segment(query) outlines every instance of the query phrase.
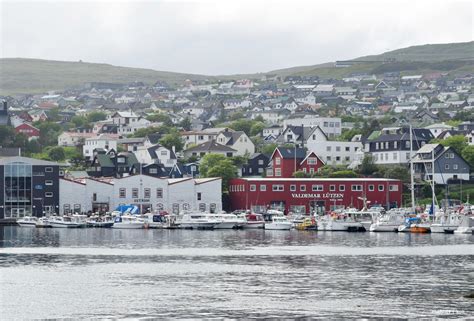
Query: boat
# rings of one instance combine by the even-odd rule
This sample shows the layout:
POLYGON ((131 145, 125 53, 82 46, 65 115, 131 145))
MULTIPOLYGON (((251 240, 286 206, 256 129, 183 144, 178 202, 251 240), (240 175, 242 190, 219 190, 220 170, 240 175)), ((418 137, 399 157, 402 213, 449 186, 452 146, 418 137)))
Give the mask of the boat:
POLYGON ((141 218, 140 218, 135 215, 126 214, 124 215, 115 217, 114 222, 112 228, 117 229, 143 229, 145 226, 145 221, 141 218))
POLYGON ((462 218, 463 215, 453 212, 446 214, 442 211, 440 216, 438 214, 435 220, 433 224, 432 222, 430 229, 431 229, 431 233, 447 233, 452 234, 459 226, 461 222, 462 218))
POLYGON ((376 218, 375 222, 370 225, 369 231, 374 232, 398 232, 398 227, 404 223, 407 212, 403 210, 393 209, 388 211, 384 214, 382 214, 376 218))
POLYGON ((252 213, 250 213, 245 215, 246 223, 244 227, 245 228, 255 229, 258 228, 264 228, 265 225, 265 221, 262 214, 252 213))
POLYGON ((219 214, 208 214, 208 217, 210 217, 214 218, 219 221, 221 222, 213 227, 216 229, 234 229, 243 228, 246 224, 247 222, 244 217, 238 217, 237 215, 233 214, 221 213, 217 213, 219 214))
POLYGON ((461 220, 459 226, 454 232, 454 234, 473 234, 474 232, 474 217, 470 216, 464 215, 461 220))
POLYGON ((112 217, 107 215, 107 216, 102 217, 98 216, 94 216, 90 218, 86 221, 88 227, 101 228, 110 228, 113 226, 114 222, 112 219, 112 217))
POLYGON ((176 220, 176 224, 178 224, 180 228, 189 229, 212 229, 222 221, 217 219, 211 215, 203 213, 194 213, 192 214, 185 214, 181 217, 176 220))
POLYGON ((147 214, 143 214, 142 217, 144 220, 147 228, 162 228, 164 224, 164 218, 162 215, 154 213, 145 213, 147 214))
POLYGON ((300 223, 297 223, 294 225, 297 230, 305 231, 306 230, 317 230, 317 224, 315 219, 314 216, 312 217, 307 217, 303 219, 300 223))
POLYGON ((265 230, 289 230, 292 228, 292 224, 285 216, 275 215, 273 216, 272 217, 271 222, 266 222, 264 225, 265 230))
POLYGON ((49 217, 40 217, 36 223, 36 228, 50 228, 52 227, 50 221, 49 222, 49 217))
POLYGON ((383 208, 381 207, 373 207, 375 208, 367 209, 363 209, 360 211, 351 209, 349 210, 344 210, 341 214, 349 219, 351 219, 355 222, 360 223, 361 227, 363 228, 359 231, 369 231, 370 227, 373 223, 375 221, 375 217, 380 215, 382 212, 383 208))
POLYGON ((37 221, 38 223, 38 219, 37 217, 29 216, 24 216, 23 218, 19 219, 16 221, 19 226, 22 227, 36 227, 37 221))
POLYGON ((49 220, 51 227, 56 228, 83 228, 87 226, 86 220, 87 216, 86 215, 74 214, 75 215, 67 216, 51 216, 49 220))
POLYGON ((365 231, 365 227, 361 223, 354 220, 352 216, 347 216, 344 214, 333 213, 322 216, 317 219, 317 227, 318 231, 345 231, 352 232, 365 231))

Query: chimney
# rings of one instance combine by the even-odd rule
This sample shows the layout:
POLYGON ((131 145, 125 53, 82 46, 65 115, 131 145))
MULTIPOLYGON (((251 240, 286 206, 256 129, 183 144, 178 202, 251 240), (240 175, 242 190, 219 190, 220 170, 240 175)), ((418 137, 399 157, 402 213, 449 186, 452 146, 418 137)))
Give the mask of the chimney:
POLYGON ((8 109, 7 103, 8 102, 4 100, 3 103, 3 109, 6 113, 8 109))

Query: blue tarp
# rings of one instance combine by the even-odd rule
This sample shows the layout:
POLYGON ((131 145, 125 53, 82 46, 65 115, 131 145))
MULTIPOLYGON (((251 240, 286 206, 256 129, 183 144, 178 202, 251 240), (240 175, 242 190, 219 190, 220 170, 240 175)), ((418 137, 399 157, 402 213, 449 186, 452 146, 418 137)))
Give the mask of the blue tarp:
POLYGON ((122 214, 126 213, 131 214, 137 214, 139 213, 139 209, 138 206, 132 205, 121 205, 116 208, 116 211, 118 211, 122 213, 122 214))

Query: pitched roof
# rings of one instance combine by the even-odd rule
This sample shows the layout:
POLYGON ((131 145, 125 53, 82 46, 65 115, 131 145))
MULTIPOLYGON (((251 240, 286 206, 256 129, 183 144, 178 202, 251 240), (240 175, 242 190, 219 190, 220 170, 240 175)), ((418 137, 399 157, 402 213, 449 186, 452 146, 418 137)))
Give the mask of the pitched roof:
POLYGON ((277 147, 271 157, 272 159, 274 154, 278 151, 282 158, 285 159, 294 159, 295 157, 295 152, 296 154, 296 158, 299 159, 304 159, 306 156, 306 150, 303 148, 298 148, 300 147, 295 148, 289 147, 277 147))
POLYGON ((236 152, 236 150, 225 145, 220 144, 216 142, 214 141, 216 140, 211 140, 193 147, 189 148, 186 150, 187 152, 202 151, 211 151, 230 152, 236 152))

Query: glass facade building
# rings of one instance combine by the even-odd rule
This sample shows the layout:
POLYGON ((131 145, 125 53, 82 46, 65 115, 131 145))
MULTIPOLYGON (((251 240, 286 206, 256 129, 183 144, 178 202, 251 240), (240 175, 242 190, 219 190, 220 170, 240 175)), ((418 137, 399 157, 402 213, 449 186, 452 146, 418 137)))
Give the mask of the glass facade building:
POLYGON ((32 174, 32 165, 24 162, 11 162, 4 165, 4 218, 20 218, 24 216, 32 216, 33 197, 32 188, 33 190, 32 181, 33 183, 32 174))

